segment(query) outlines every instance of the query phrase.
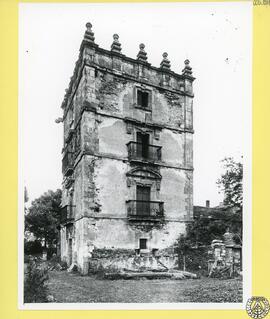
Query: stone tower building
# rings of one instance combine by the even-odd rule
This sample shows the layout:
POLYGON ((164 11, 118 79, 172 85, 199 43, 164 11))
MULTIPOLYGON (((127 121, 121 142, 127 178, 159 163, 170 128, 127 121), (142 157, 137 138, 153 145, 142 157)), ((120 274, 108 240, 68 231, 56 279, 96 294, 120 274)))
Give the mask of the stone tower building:
POLYGON ((111 250, 150 253, 159 253, 173 246, 180 235, 185 233, 185 226, 193 217, 193 109, 192 70, 187 59, 181 75, 171 71, 167 53, 163 53, 163 58, 159 67, 152 66, 148 61, 144 44, 140 44, 136 60, 122 54, 118 35, 114 34, 111 50, 100 48, 95 42, 92 25, 88 23, 74 72, 62 104, 64 132, 63 163, 63 189, 61 227, 61 258, 70 264, 75 261, 82 273, 87 262, 95 250, 111 250))

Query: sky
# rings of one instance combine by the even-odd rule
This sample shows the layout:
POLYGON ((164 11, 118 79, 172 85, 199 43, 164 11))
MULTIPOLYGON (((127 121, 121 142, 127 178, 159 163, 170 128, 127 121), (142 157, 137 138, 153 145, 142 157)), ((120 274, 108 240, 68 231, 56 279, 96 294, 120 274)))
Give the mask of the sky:
POLYGON ((22 182, 27 188, 30 202, 49 189, 61 188, 62 178, 61 168, 63 140, 63 131, 62 124, 56 124, 54 120, 62 116, 61 104, 79 53, 79 49, 85 30, 85 25, 89 20, 92 24, 96 42, 101 48, 110 49, 113 34, 118 32, 123 54, 135 58, 139 50, 139 44, 144 42, 149 62, 154 66, 159 66, 164 52, 168 52, 171 68, 175 73, 180 73, 184 66, 184 60, 188 58, 196 79, 194 83, 194 186, 194 205, 205 205, 205 200, 210 200, 211 206, 217 206, 224 198, 219 194, 216 182, 223 172, 221 160, 226 157, 233 157, 237 160, 241 160, 241 155, 246 160, 250 143, 251 122, 252 44, 252 2, 210 3, 158 3, 72 4, 20 4, 19 21, 19 123, 20 157, 19 162, 22 182))

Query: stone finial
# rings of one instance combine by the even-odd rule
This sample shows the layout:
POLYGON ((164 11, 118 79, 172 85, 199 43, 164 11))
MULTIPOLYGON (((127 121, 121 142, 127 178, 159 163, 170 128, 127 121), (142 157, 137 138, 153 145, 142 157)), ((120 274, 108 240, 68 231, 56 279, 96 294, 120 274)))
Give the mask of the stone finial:
POLYGON ((164 52, 162 56, 163 56, 163 59, 160 65, 160 68, 166 70, 170 70, 171 64, 170 66, 170 62, 167 57, 168 57, 168 53, 166 52, 164 52))
POLYGON ((187 75, 191 76, 192 74, 192 69, 189 64, 191 62, 187 59, 184 61, 185 65, 184 70, 183 68, 182 73, 183 75, 187 75))
POLYGON ((93 31, 92 30, 92 25, 89 21, 86 25, 86 30, 84 35, 84 39, 85 41, 90 43, 94 43, 95 38, 94 35, 93 31))
POLYGON ((147 54, 144 49, 145 47, 145 46, 142 42, 139 46, 140 50, 138 54, 137 55, 137 60, 145 62, 147 62, 147 54))
POLYGON ((113 36, 113 40, 114 39, 112 44, 111 47, 111 51, 121 53, 121 45, 119 41, 119 36, 118 34, 114 34, 113 36))

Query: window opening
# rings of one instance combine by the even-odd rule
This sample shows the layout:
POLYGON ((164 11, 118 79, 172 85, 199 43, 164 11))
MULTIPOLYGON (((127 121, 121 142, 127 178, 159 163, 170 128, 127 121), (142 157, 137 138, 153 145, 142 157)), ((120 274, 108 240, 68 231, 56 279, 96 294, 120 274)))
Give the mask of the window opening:
POLYGON ((137 155, 140 157, 144 158, 148 158, 149 156, 149 134, 143 134, 139 132, 137 134, 137 155))
POLYGON ((150 214, 150 202, 151 190, 150 186, 141 186, 137 185, 136 192, 136 211, 137 215, 145 216, 149 216, 150 214))
POLYGON ((140 238, 139 243, 140 250, 141 249, 147 249, 147 239, 143 238, 140 238))
POLYGON ((149 103, 149 93, 138 90, 137 93, 137 105, 144 108, 147 108, 149 103))

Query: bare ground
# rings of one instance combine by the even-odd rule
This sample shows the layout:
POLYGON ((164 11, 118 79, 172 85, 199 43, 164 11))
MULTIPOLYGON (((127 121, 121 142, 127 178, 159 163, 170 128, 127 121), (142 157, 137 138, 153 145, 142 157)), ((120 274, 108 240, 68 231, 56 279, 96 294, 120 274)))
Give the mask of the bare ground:
POLYGON ((51 271, 49 274, 50 278, 48 284, 49 291, 59 303, 106 303, 110 302, 121 303, 161 303, 184 302, 242 302, 242 281, 239 279, 219 279, 209 278, 178 280, 164 279, 146 280, 148 279, 133 280, 109 280, 99 279, 93 276, 81 276, 78 274, 67 273, 66 271, 51 271))

